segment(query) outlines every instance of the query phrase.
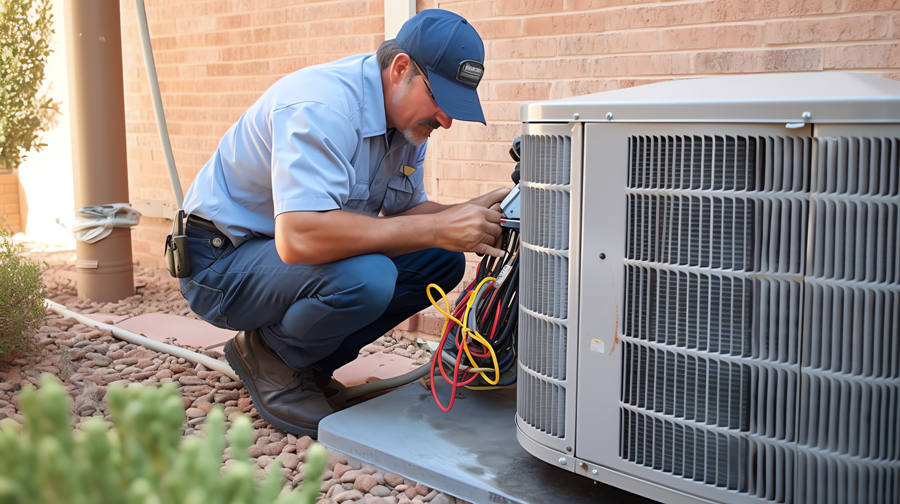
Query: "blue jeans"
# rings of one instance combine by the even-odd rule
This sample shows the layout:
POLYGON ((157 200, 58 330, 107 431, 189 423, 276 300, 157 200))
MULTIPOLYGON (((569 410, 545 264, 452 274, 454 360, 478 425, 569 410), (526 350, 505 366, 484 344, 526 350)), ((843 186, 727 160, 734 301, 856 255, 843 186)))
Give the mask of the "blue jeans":
POLYGON ((457 285, 464 274, 465 255, 440 249, 429 249, 392 258, 379 254, 368 254, 319 265, 285 264, 277 254, 274 239, 263 238, 247 241, 236 249, 224 235, 190 227, 186 230, 192 275, 180 280, 182 293, 195 313, 215 326, 233 330, 250 330, 259 328, 265 340, 288 365, 298 370, 307 370, 315 364, 328 373, 355 359, 360 349, 430 304, 425 293, 427 284, 436 283, 448 292, 457 285), (217 236, 222 239, 220 248, 213 245, 217 236))

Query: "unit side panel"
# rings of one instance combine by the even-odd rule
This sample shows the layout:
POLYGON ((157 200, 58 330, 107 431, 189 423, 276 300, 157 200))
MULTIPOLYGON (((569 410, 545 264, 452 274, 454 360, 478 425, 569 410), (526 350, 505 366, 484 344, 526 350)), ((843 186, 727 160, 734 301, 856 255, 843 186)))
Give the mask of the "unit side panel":
POLYGON ((628 135, 641 128, 630 125, 585 124, 584 172, 583 181, 581 300, 580 331, 577 337, 579 402, 576 413, 578 433, 576 456, 580 459, 615 465, 619 448, 619 406, 621 394, 621 324, 623 316, 623 300, 626 223, 625 215, 628 150, 628 135))
MULTIPOLYGON (((586 124, 582 207, 581 305, 579 312, 576 438, 576 458, 609 470, 634 476, 699 498, 727 502, 786 502, 793 494, 798 351, 808 209, 805 200, 812 162, 811 128, 787 129, 785 125, 683 124, 656 125, 586 124)), ((608 472, 598 471, 598 481, 608 472)))
MULTIPOLYGON (((521 435, 526 437, 533 443, 522 443, 524 447, 540 458, 548 461, 573 454, 575 434, 575 346, 570 344, 570 334, 577 334, 578 284, 577 268, 580 246, 577 230, 579 225, 582 125, 578 124, 525 124, 523 128, 520 194, 522 218, 519 279, 520 285, 517 402, 516 422, 521 435)), ((558 464, 564 468, 572 471, 572 465, 558 464)))

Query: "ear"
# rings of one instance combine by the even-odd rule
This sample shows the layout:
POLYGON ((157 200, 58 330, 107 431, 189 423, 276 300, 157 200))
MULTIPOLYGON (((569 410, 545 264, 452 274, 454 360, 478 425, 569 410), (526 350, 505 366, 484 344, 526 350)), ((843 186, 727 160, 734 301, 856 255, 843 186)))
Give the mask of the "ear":
POLYGON ((389 68, 389 78, 392 84, 397 85, 402 81, 409 70, 411 66, 411 59, 406 53, 400 53, 395 56, 389 68))

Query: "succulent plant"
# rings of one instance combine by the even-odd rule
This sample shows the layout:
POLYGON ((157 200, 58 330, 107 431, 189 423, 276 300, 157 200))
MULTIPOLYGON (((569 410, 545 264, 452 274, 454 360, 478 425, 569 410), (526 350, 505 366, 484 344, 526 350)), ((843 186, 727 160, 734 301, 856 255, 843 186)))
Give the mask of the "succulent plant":
POLYGON ((72 402, 62 384, 52 375, 43 375, 40 389, 28 388, 22 392, 20 404, 24 415, 24 429, 5 424, 0 434, 0 504, 276 504, 313 504, 318 495, 327 455, 323 445, 314 444, 306 451, 305 480, 299 491, 282 492, 284 481, 280 473, 281 462, 276 459, 263 482, 256 484, 258 467, 249 460, 248 449, 253 441, 250 419, 241 415, 233 421, 227 435, 233 461, 222 471, 222 459, 226 444, 225 417, 221 407, 214 408, 207 417, 202 436, 181 436, 185 416, 180 395, 173 382, 157 387, 111 387, 106 396, 113 425, 97 417, 84 423, 81 432, 72 432, 72 402))

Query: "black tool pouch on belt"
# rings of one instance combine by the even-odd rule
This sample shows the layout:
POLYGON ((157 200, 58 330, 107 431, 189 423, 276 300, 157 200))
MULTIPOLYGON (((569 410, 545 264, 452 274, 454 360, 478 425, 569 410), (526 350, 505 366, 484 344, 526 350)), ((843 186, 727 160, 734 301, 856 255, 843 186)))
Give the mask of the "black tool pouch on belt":
POLYGON ((165 253, 168 269, 171 275, 176 278, 185 278, 189 276, 191 272, 187 244, 187 238, 184 232, 184 210, 179 210, 173 225, 172 234, 168 235, 166 241, 165 253))

